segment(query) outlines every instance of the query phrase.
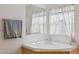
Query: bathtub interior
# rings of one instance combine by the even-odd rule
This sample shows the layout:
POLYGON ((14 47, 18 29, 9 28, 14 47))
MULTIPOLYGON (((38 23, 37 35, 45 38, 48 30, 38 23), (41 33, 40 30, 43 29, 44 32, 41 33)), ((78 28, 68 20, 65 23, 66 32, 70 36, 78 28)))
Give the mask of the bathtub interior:
POLYGON ((45 34, 33 34, 31 35, 27 35, 23 41, 26 42, 31 42, 29 43, 33 42, 36 42, 45 40, 49 37, 45 34))
POLYGON ((69 36, 61 35, 63 36, 60 35, 56 36, 58 35, 54 36, 56 35, 51 36, 53 35, 49 36, 45 34, 46 35, 42 34, 34 34, 32 35, 28 35, 26 36, 26 40, 24 40, 23 46, 25 46, 29 48, 33 48, 34 50, 37 49, 37 50, 40 49, 56 49, 54 50, 59 49, 70 49, 75 47, 77 45, 73 44, 72 46, 71 42, 72 42, 70 37, 69 36), (27 44, 26 45, 26 43, 27 43, 27 44))
POLYGON ((70 37, 66 35, 52 35, 51 37, 52 41, 63 43, 71 44, 72 42, 72 41, 71 37, 70 37))
POLYGON ((72 41, 71 37, 70 37, 66 35, 49 35, 49 36, 46 34, 33 34, 31 35, 27 35, 25 38, 24 42, 31 42, 29 43, 34 42, 39 42, 40 40, 40 42, 44 41, 49 42, 57 42, 62 43, 71 44, 72 42, 72 41))

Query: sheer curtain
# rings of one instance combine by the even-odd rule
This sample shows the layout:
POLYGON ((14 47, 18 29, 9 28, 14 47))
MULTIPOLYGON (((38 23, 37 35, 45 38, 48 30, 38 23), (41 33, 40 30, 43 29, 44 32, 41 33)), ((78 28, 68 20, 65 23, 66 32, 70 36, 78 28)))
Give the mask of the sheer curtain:
POLYGON ((31 32, 34 33, 46 33, 46 17, 45 12, 42 11, 42 12, 32 14, 32 28, 31 32))
POLYGON ((47 33, 47 30, 50 32, 47 34, 53 35, 51 34, 58 35, 67 35, 72 36, 70 35, 74 36, 74 6, 73 5, 71 6, 61 8, 53 9, 52 9, 48 11, 49 13, 48 17, 49 15, 48 19, 49 18, 48 20, 46 15, 46 11, 41 12, 32 14, 32 28, 31 32, 34 33, 47 33), (47 25, 47 19, 48 21, 49 22, 47 25), (49 29, 47 29, 47 28, 48 28, 49 29))
POLYGON ((74 6, 70 6, 68 7, 61 8, 55 9, 53 9, 49 11, 49 24, 50 28, 49 26, 50 29, 49 30, 50 34, 59 35, 68 35, 72 36, 70 35, 74 36, 74 6))

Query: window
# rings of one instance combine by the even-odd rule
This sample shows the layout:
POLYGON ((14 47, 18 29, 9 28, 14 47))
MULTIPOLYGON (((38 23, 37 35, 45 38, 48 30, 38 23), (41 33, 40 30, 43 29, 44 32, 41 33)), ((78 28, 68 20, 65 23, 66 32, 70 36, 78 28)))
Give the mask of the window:
POLYGON ((32 15, 32 31, 30 32, 35 33, 46 33, 46 17, 44 13, 42 12, 38 13, 36 13, 32 15))
POLYGON ((49 31, 51 35, 52 34, 58 35, 56 34, 63 35, 72 35, 70 34, 74 35, 74 6, 69 6, 71 7, 66 7, 52 10, 48 13, 50 13, 49 18, 49 25, 50 27, 49 26, 50 29, 49 31))
POLYGON ((51 35, 54 34, 54 35, 74 35, 74 6, 68 6, 68 7, 58 8, 58 9, 52 9, 48 11, 49 14, 48 14, 48 16, 46 16, 47 14, 46 12, 34 13, 34 14, 32 14, 32 31, 31 31, 32 33, 48 33, 48 34, 51 34, 51 35), (47 31, 49 31, 47 32, 47 31), (48 18, 47 18, 48 17, 48 18), (46 18, 47 18, 47 19, 46 18), (48 24, 47 24, 48 23, 48 24), (49 33, 48 32, 49 32, 49 33))

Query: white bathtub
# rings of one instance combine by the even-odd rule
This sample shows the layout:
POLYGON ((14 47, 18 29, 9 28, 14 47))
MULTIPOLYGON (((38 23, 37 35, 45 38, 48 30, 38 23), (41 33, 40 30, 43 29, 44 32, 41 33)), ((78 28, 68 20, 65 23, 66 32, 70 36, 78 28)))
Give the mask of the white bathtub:
POLYGON ((53 40, 44 40, 48 37, 46 35, 44 39, 44 36, 41 37, 40 35, 32 35, 34 36, 30 36, 26 38, 23 42, 23 47, 24 47, 35 50, 35 51, 42 50, 68 50, 68 51, 76 48, 76 45, 74 44, 69 43, 70 41, 69 38, 67 38, 69 41, 65 41, 65 37, 61 38, 55 36, 54 35, 53 40), (56 37, 56 38, 55 39, 55 37, 56 37), (43 38, 43 39, 42 40, 42 38, 43 38), (63 38, 64 38, 64 39, 63 40, 63 38), (60 39, 62 40, 59 40, 60 39))

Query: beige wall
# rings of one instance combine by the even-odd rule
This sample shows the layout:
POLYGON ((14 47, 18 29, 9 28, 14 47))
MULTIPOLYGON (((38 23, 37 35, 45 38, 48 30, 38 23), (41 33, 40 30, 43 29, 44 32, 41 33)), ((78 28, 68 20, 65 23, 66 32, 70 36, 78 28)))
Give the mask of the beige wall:
POLYGON ((13 50, 14 51, 20 48, 22 43, 22 40, 24 36, 25 36, 25 9, 26 11, 25 7, 26 9, 25 5, 8 5, 4 4, 6 5, 0 5, 0 52, 4 51, 2 52, 6 51, 4 52, 8 51, 12 51, 13 54, 13 50), (23 20, 23 29, 22 27, 23 30, 22 35, 23 37, 21 38, 19 38, 11 40, 4 40, 3 35, 3 23, 2 18, 8 19, 12 19, 23 20))
POLYGON ((31 29, 32 19, 32 5, 27 5, 26 8, 26 32, 29 33, 30 33, 31 29))
POLYGON ((75 37, 77 42, 79 42, 79 5, 76 4, 75 7, 75 13, 73 14, 75 14, 74 18, 75 22, 75 35, 76 33, 75 37))

